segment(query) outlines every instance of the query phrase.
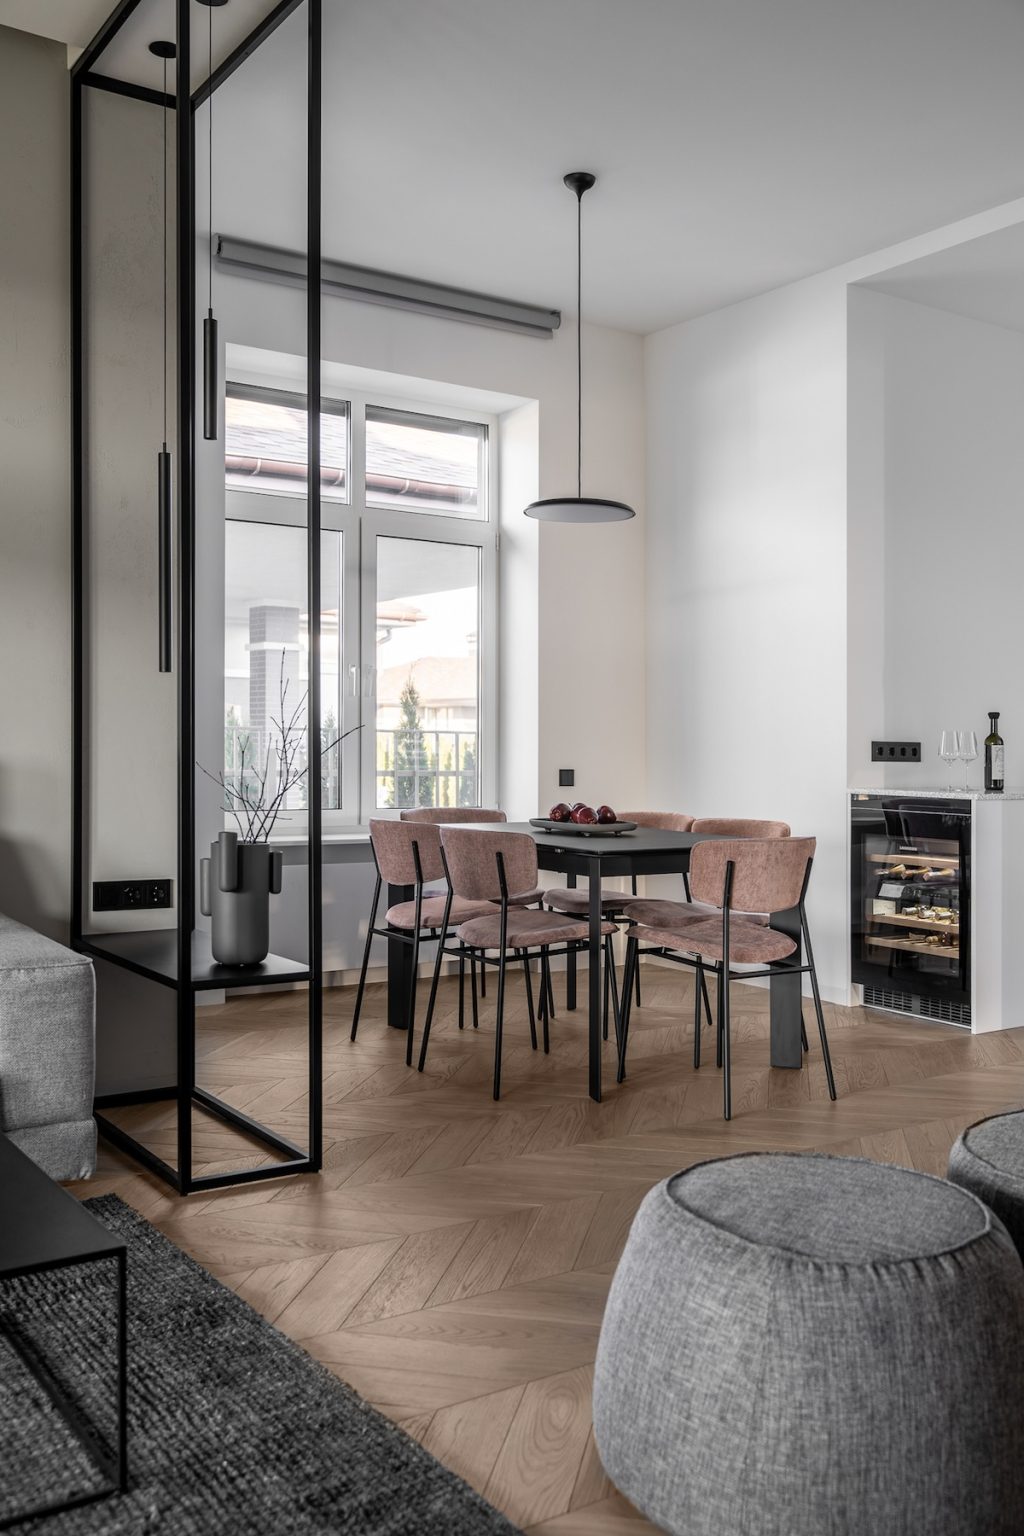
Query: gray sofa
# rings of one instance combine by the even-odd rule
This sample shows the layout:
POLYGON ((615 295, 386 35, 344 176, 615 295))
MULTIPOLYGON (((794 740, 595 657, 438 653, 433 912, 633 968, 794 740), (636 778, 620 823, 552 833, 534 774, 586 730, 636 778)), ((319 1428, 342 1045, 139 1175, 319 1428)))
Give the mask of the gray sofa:
POLYGON ((0 913, 0 1129, 53 1178, 65 1181, 89 1176, 95 1171, 96 1129, 92 1114, 95 1066, 95 992, 92 962, 0 913))

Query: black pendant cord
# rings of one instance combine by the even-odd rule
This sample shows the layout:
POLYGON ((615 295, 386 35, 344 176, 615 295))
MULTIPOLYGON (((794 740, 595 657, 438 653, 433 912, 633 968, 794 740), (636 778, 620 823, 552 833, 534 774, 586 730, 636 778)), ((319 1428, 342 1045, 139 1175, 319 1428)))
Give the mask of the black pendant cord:
MULTIPOLYGON (((167 294, 167 240, 168 218, 167 202, 168 184, 167 157, 167 109, 165 104, 163 110, 162 130, 163 134, 162 182, 163 223, 162 228, 162 391, 163 451, 167 453, 167 369, 168 347, 167 324, 168 317, 167 294)), ((165 103, 167 95, 167 61, 166 56, 163 60, 163 94, 165 103)))
MULTIPOLYGON (((214 239, 213 216, 213 176, 214 172, 213 125, 214 92, 210 93, 208 104, 209 117, 208 124, 208 313, 203 322, 203 436, 206 441, 215 441, 218 436, 219 406, 219 353, 218 326, 212 306, 213 244, 214 239)), ((213 76, 213 52, 212 33, 213 3, 208 4, 208 80, 213 76)))
POLYGON ((577 383, 578 405, 578 452, 577 475, 577 498, 582 500, 582 307, 582 202, 583 188, 577 190, 577 383))
MULTIPOLYGON (((211 93, 209 100, 208 149, 208 207, 209 229, 208 269, 208 314, 212 319, 213 221, 213 120, 214 94, 211 93)), ((208 79, 212 79, 213 67, 212 27, 213 23, 213 7, 210 6, 208 16, 208 79)))

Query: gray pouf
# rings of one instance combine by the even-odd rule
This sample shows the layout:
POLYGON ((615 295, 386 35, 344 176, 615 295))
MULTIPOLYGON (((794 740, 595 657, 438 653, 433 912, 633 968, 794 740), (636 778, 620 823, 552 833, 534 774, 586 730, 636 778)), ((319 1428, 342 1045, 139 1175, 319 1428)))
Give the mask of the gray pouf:
POLYGON ((1005 1225, 1019 1252, 1024 1258, 1024 1112, 1012 1112, 983 1120, 967 1128, 958 1139, 950 1154, 948 1176, 955 1183, 975 1194, 991 1208, 1005 1225))
POLYGON ((742 1156, 699 1165, 654 1187, 639 1210, 612 1285, 601 1333, 594 1390, 594 1430, 604 1467, 619 1489, 656 1524, 680 1536, 1019 1536, 1024 1524, 1024 1267, 1000 1222, 972 1195, 938 1178, 857 1159, 779 1154, 742 1156))

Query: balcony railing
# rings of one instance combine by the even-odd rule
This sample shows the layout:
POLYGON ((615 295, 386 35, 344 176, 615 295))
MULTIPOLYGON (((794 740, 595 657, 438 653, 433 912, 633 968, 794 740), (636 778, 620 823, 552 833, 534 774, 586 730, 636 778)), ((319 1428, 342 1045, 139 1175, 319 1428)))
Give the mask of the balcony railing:
POLYGON ((429 730, 416 727, 376 731, 376 784, 375 805, 379 808, 450 807, 471 806, 479 803, 478 774, 478 733, 474 730, 429 730))
MULTIPOLYGON (((471 806, 479 803, 478 735, 477 731, 412 728, 376 730, 374 805, 380 809, 471 806)), ((225 785, 250 800, 267 802, 276 794, 278 782, 277 733, 227 725, 225 729, 225 785)), ((332 727, 321 733, 325 748, 321 761, 322 806, 325 810, 342 808, 341 743, 329 746, 337 731, 332 727)), ((304 811, 308 804, 306 777, 290 791, 282 807, 284 811, 304 811)), ((304 731, 296 757, 296 769, 303 770, 308 762, 304 731)))

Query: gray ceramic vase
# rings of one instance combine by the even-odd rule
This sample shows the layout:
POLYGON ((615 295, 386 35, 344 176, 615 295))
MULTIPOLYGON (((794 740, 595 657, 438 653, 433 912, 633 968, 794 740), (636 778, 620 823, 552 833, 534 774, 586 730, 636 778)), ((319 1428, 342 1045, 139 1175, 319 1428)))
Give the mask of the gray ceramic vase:
POLYGON ((200 860, 200 904, 202 915, 212 918, 211 948, 214 960, 223 965, 250 966, 260 964, 269 953, 269 896, 282 890, 282 855, 263 842, 240 842, 236 833, 225 830, 211 846, 210 858, 200 860))

